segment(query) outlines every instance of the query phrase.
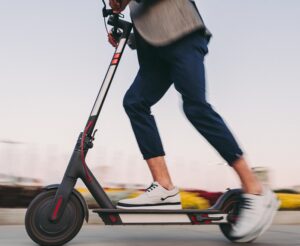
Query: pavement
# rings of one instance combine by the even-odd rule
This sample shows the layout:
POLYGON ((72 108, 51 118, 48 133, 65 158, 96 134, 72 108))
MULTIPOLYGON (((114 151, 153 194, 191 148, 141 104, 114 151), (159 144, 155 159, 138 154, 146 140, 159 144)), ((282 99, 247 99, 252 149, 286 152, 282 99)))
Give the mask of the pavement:
MULTIPOLYGON (((0 225, 20 225, 24 224, 24 219, 26 211, 26 209, 0 209, 0 225)), ((273 224, 278 225, 300 225, 300 211, 279 211, 276 215, 274 219, 273 224)), ((102 220, 98 217, 98 215, 94 213, 90 209, 89 214, 89 224, 103 224, 102 220)))
MULTIPOLYGON (((117 226, 89 225, 85 224, 77 236, 70 242, 66 245, 83 246, 154 246, 197 246, 224 246, 233 245, 222 234, 217 225, 199 226, 117 226)), ((256 246, 300 246, 300 225, 273 225, 268 231, 252 244, 256 246)), ((0 226, 0 246, 36 246, 27 235, 24 226, 20 225, 12 226, 0 226)), ((236 246, 245 244, 234 243, 236 246)))

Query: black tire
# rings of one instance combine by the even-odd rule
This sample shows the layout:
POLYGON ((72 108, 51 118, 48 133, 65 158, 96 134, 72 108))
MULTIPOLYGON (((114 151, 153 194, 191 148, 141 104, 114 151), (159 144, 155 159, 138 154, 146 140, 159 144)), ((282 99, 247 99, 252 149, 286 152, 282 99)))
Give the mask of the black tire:
POLYGON ((220 229, 223 234, 229 241, 239 243, 250 243, 254 241, 257 237, 259 235, 246 236, 248 237, 240 238, 233 237, 231 236, 232 226, 235 224, 239 214, 240 201, 241 201, 240 197, 237 195, 235 195, 231 197, 224 203, 222 211, 223 212, 228 214, 227 221, 228 219, 228 223, 221 224, 219 225, 220 229))
POLYGON ((48 212, 50 208, 52 202, 55 196, 57 189, 42 192, 31 202, 27 210, 25 218, 25 224, 26 230, 30 238, 35 242, 40 245, 45 246, 57 246, 62 245, 73 239, 81 229, 84 219, 84 211, 82 206, 78 198, 73 194, 71 194, 65 210, 60 220, 55 223, 51 222, 48 218, 48 212))
POLYGON ((221 231, 225 237, 229 240, 233 242, 237 239, 231 236, 232 226, 235 222, 238 216, 239 206, 240 201, 239 196, 235 195, 236 196, 231 196, 224 204, 222 210, 222 212, 226 213, 229 215, 227 217, 228 223, 224 223, 219 225, 221 231))

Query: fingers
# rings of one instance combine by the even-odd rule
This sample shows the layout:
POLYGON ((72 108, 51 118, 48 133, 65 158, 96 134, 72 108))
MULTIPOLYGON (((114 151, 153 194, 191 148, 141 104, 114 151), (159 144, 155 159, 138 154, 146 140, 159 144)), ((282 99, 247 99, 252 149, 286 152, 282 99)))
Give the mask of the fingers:
POLYGON ((121 3, 120 5, 119 1, 115 0, 110 0, 109 2, 110 6, 113 10, 114 11, 120 11, 121 9, 121 3))
POLYGON ((122 1, 116 0, 110 0, 110 2, 109 2, 112 9, 114 13, 118 14, 122 12, 126 7, 130 1, 131 0, 120 0, 122 1))
POLYGON ((114 38, 110 32, 108 35, 108 40, 109 42, 113 47, 117 47, 118 43, 117 42, 114 38))

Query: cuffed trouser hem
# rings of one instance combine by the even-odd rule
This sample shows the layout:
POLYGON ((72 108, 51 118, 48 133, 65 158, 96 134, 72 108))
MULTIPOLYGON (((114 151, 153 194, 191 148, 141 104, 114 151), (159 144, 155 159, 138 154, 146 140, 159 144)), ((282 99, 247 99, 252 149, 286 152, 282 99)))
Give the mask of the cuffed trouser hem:
POLYGON ((226 161, 227 161, 228 165, 232 167, 236 161, 242 158, 243 156, 243 152, 241 152, 243 151, 239 152, 233 155, 229 156, 226 157, 226 159, 223 157, 226 161))
POLYGON ((166 153, 162 152, 158 154, 143 154, 143 159, 146 160, 157 157, 164 156, 166 155, 164 154, 166 153))

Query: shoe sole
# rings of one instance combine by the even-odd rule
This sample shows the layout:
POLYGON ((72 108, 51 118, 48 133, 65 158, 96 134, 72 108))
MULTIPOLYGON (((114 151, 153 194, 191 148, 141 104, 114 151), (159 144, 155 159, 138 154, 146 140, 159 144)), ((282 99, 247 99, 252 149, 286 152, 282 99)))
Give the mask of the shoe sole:
POLYGON ((258 229, 257 228, 244 237, 234 240, 234 242, 243 243, 251 242, 258 238, 260 236, 270 227, 275 216, 280 206, 281 202, 279 201, 275 198, 277 200, 273 200, 271 206, 271 210, 270 208, 269 213, 264 216, 262 221, 260 221, 260 225, 258 229))

